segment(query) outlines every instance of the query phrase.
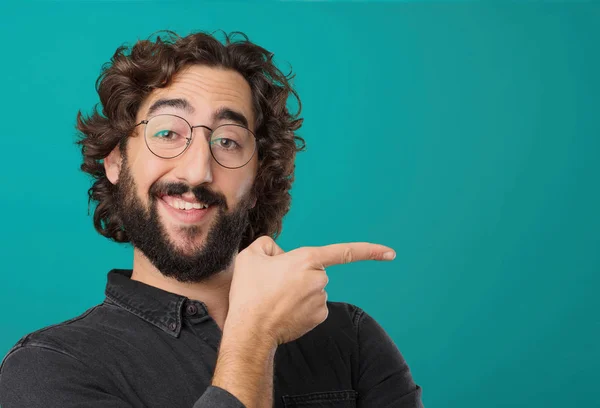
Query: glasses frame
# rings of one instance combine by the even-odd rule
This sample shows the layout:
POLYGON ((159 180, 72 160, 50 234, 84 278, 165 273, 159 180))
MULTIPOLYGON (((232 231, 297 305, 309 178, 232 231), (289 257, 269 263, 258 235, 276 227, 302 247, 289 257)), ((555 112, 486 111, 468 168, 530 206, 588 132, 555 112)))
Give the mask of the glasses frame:
POLYGON ((252 159, 256 153, 258 142, 255 134, 248 128, 240 124, 228 123, 217 126, 214 130, 208 126, 202 125, 197 125, 193 126, 184 118, 178 115, 170 114, 158 114, 160 115, 155 115, 147 119, 143 120, 134 126, 134 129, 140 125, 144 124, 144 141, 149 151, 156 156, 163 159, 174 159, 184 154, 192 143, 194 135, 194 128, 204 128, 210 131, 208 137, 210 141, 215 131, 224 126, 237 126, 246 129, 251 134, 254 139, 254 149, 248 160, 242 165, 235 167, 229 167, 222 164, 215 157, 209 142, 209 148, 212 158, 222 167, 230 169, 238 169, 247 165, 252 159), (147 132, 147 123, 154 118, 161 116, 171 116, 176 117, 184 121, 190 129, 190 137, 186 137, 187 142, 183 150, 175 156, 169 157, 164 157, 159 155, 152 151, 148 144, 146 130, 147 132))

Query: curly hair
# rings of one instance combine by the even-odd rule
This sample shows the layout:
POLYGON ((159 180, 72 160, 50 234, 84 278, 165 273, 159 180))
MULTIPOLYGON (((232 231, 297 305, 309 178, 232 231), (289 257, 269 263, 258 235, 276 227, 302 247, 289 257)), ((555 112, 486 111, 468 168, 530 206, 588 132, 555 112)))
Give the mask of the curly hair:
POLYGON ((241 74, 250 85, 255 121, 259 166, 252 192, 258 201, 249 214, 249 225, 244 233, 239 250, 244 249, 259 236, 266 235, 275 238, 281 233, 283 218, 290 208, 291 198, 289 191, 294 180, 295 154, 305 149, 305 140, 295 133, 302 125, 300 98, 290 83, 294 76, 291 71, 286 76, 274 65, 272 53, 253 43, 242 32, 224 33, 224 44, 208 33, 199 32, 183 37, 166 30, 166 38, 140 40, 131 47, 120 46, 104 66, 96 84, 102 110, 97 105, 88 117, 78 111, 76 127, 79 133, 77 144, 81 146, 83 157, 81 168, 95 179, 88 193, 88 203, 97 202, 93 218, 95 229, 104 236, 117 242, 130 242, 116 209, 116 187, 108 180, 102 160, 118 145, 124 153, 129 135, 133 132, 137 112, 142 102, 154 89, 168 87, 176 73, 186 66, 197 64, 234 70, 241 74), (297 100, 298 108, 295 114, 290 113, 286 105, 290 94, 297 100))

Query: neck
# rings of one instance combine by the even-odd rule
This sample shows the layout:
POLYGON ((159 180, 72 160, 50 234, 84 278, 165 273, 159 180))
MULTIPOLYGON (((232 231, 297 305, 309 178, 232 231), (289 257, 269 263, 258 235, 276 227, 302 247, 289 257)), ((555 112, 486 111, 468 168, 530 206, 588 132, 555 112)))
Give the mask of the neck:
POLYGON ((233 272, 233 264, 228 268, 216 274, 204 281, 196 283, 182 282, 170 277, 165 277, 148 259, 143 253, 134 247, 134 257, 132 279, 163 290, 203 302, 207 307, 210 315, 222 330, 228 310, 229 302, 229 293, 233 272))

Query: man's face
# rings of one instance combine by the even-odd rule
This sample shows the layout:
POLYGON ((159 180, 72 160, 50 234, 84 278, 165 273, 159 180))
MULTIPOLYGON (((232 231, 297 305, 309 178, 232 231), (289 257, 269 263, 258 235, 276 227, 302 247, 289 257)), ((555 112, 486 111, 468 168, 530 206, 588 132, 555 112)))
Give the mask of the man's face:
MULTIPOLYGON (((248 164, 238 169, 230 169, 220 166, 211 156, 208 139, 209 130, 195 127, 191 144, 181 156, 170 159, 159 158, 149 150, 144 139, 144 125, 140 125, 130 139, 118 171, 117 194, 118 210, 132 244, 146 256, 162 274, 181 281, 194 282, 202 281, 227 267, 236 253, 248 221, 248 211, 255 204, 251 191, 258 165, 257 152, 248 164), (177 209, 181 204, 180 200, 193 203, 210 204, 208 209, 177 209)), ((215 119, 215 113, 225 108, 243 115, 247 119, 249 129, 254 130, 254 120, 250 87, 243 77, 235 71, 196 65, 187 68, 178 73, 169 87, 155 90, 144 102, 138 111, 136 123, 159 114, 172 114, 185 118, 192 126, 203 125, 213 128, 226 123, 240 123, 230 119, 215 119), (162 106, 149 115, 149 110, 158 103, 162 106), (168 104, 164 100, 176 100, 180 102, 168 104)), ((107 175, 114 184, 116 170, 107 169, 107 175)))

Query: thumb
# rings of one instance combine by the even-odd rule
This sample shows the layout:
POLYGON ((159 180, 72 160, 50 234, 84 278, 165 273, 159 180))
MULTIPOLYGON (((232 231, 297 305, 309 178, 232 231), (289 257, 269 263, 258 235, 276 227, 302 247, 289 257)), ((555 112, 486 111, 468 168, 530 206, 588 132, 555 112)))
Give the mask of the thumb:
POLYGON ((276 243, 271 237, 267 236, 261 236, 254 241, 251 246, 260 253, 264 254, 268 256, 274 256, 279 255, 285 253, 276 243))

